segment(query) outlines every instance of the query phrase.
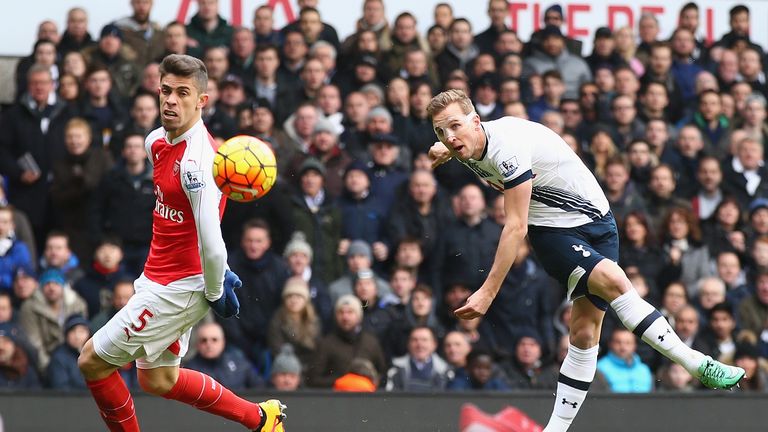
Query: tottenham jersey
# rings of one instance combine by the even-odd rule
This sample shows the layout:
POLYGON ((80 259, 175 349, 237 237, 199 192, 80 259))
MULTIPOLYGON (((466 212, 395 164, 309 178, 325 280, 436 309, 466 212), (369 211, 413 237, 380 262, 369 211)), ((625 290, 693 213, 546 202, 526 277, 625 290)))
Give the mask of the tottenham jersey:
POLYGON ((225 205, 225 198, 215 184, 212 174, 213 158, 218 145, 200 120, 186 132, 173 140, 168 140, 165 129, 161 127, 151 132, 145 140, 145 150, 154 167, 153 174, 156 202, 153 214, 153 235, 144 271, 145 276, 155 282, 163 285, 192 276, 203 276, 206 297, 213 300, 221 296, 227 255, 220 228, 220 221, 225 205))
POLYGON ((533 181, 528 225, 568 228, 583 225, 600 218, 608 212, 609 204, 596 179, 579 158, 557 134, 541 124, 513 117, 504 117, 498 120, 481 123, 488 139, 481 160, 459 161, 500 192, 518 185, 529 179, 533 181))

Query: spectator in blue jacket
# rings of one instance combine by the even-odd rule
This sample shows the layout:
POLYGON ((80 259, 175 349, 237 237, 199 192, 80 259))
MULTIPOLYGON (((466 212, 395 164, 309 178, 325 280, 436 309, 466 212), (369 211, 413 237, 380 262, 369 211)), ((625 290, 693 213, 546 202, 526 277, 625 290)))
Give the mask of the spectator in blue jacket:
POLYGON ((627 329, 616 329, 612 335, 610 345, 610 352, 597 362, 597 368, 604 376, 608 382, 611 391, 619 393, 646 393, 653 390, 653 376, 648 366, 642 362, 636 351, 636 336, 627 329))
POLYGON ((82 315, 72 315, 66 321, 64 329, 65 341, 53 351, 47 370, 47 374, 49 382, 51 388, 61 390, 86 389, 86 383, 78 367, 77 362, 81 349, 90 336, 89 323, 82 315))
POLYGON ((197 331, 197 355, 186 364, 187 368, 199 371, 209 375, 225 387, 231 389, 262 388, 265 384, 240 349, 232 347, 227 347, 223 329, 218 323, 211 322, 200 326, 197 331))
POLYGON ((482 349, 473 349, 467 356, 467 363, 466 368, 462 368, 456 371, 456 376, 447 384, 447 389, 452 390, 472 390, 495 391, 505 391, 511 389, 504 378, 503 373, 496 365, 490 352, 482 349))
POLYGON ((0 291, 5 291, 9 292, 12 290, 13 280, 17 271, 23 269, 28 272, 32 272, 33 264, 27 245, 23 242, 17 239, 14 232, 14 227, 13 212, 11 207, 0 207, 0 291))
POLYGON ((354 162, 346 168, 343 179, 344 184, 342 193, 338 200, 338 205, 341 211, 342 219, 342 241, 363 240, 372 246, 373 255, 376 261, 381 262, 387 259, 390 249, 385 237, 386 217, 387 219, 386 203, 379 194, 372 192, 370 173, 365 165, 359 162, 354 162))

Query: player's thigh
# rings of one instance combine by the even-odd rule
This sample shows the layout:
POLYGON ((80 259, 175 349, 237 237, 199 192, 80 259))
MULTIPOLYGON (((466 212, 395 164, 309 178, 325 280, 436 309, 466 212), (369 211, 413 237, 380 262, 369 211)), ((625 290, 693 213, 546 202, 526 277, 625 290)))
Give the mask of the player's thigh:
POLYGON ((573 299, 588 295, 587 284, 589 274, 598 262, 604 259, 603 255, 593 247, 589 238, 585 236, 577 228, 569 229, 538 227, 530 227, 529 236, 533 250, 547 273, 567 288, 567 297, 573 299))

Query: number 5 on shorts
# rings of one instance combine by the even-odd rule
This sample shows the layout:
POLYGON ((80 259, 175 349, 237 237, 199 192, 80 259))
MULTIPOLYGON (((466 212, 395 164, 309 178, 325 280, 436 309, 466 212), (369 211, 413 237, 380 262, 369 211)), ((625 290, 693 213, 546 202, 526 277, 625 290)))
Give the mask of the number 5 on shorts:
POLYGON ((154 317, 154 316, 151 311, 145 308, 140 314, 137 320, 141 323, 138 327, 133 324, 131 326, 134 331, 138 332, 144 329, 147 323, 147 318, 150 317, 148 318, 154 317))

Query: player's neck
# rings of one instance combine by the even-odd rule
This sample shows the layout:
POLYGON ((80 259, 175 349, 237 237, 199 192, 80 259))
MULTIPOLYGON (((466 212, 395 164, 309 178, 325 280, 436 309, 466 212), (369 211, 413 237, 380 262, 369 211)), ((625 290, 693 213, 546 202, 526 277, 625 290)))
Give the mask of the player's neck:
POLYGON ((196 116, 187 123, 179 128, 174 130, 166 130, 167 134, 168 141, 173 141, 186 133, 195 126, 196 123, 200 120, 201 116, 196 116))
POLYGON ((487 137, 484 130, 481 125, 476 132, 476 138, 478 141, 479 145, 476 146, 476 149, 472 156, 472 159, 477 160, 481 160, 485 152, 485 148, 487 144, 487 137))

